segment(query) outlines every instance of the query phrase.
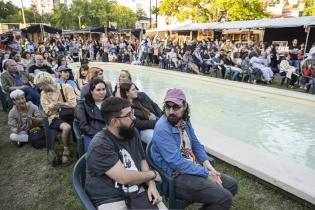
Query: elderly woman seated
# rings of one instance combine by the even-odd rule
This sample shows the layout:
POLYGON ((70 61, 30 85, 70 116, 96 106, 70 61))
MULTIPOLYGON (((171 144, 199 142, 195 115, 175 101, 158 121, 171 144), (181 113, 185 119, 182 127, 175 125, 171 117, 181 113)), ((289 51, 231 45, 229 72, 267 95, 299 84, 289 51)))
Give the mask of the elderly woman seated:
POLYGON ((106 90, 106 85, 103 80, 99 78, 94 78, 89 84, 90 89, 83 99, 79 101, 75 111, 75 117, 79 123, 79 128, 81 132, 84 146, 84 151, 86 152, 91 141, 95 134, 103 128, 105 127, 105 122, 101 114, 100 108, 102 103, 108 97, 106 90))
POLYGON ((17 142, 18 145, 22 145, 20 143, 24 142, 28 142, 29 137, 28 134, 30 129, 34 127, 42 125, 43 116, 42 116, 40 111, 39 111, 38 107, 31 102, 26 102, 25 94, 22 90, 18 89, 16 90, 15 90, 10 93, 10 97, 12 100, 14 104, 13 108, 10 111, 8 117, 8 124, 11 130, 10 140, 14 142, 17 142))
POLYGON ((67 165, 71 163, 70 156, 70 152, 69 145, 71 130, 71 126, 74 116, 74 108, 76 105, 76 96, 72 88, 65 84, 61 84, 57 85, 52 77, 49 73, 45 72, 41 72, 36 75, 34 81, 35 85, 41 89, 41 98, 40 96, 41 105, 45 113, 47 114, 50 128, 55 129, 61 132, 61 139, 63 143, 64 149, 62 157, 62 164, 67 165))

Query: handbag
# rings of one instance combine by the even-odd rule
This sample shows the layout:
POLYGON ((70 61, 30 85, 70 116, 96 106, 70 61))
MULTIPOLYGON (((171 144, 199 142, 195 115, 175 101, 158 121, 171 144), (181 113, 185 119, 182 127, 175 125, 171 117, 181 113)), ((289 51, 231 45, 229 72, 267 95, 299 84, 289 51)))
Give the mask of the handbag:
MULTIPOLYGON (((72 122, 74 118, 74 108, 70 107, 61 107, 59 111, 59 118, 67 122, 72 122)), ((64 102, 68 102, 66 100, 62 86, 62 84, 60 84, 60 89, 62 97, 64 102)))
POLYGON ((46 147, 45 131, 44 130, 42 127, 32 127, 28 132, 28 139, 30 143, 34 148, 39 149, 46 147))

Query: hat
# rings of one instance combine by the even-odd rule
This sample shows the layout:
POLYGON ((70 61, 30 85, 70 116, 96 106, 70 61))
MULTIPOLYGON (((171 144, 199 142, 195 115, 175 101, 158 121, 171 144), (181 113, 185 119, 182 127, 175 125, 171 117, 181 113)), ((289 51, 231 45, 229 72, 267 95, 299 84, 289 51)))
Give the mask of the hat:
POLYGON ((186 98, 182 90, 174 88, 175 89, 169 89, 166 93, 164 100, 164 102, 172 102, 176 104, 181 106, 182 104, 183 106, 183 101, 186 101, 186 98))
POLYGON ((58 72, 65 71, 71 71, 71 69, 66 65, 62 65, 58 67, 56 71, 58 72))

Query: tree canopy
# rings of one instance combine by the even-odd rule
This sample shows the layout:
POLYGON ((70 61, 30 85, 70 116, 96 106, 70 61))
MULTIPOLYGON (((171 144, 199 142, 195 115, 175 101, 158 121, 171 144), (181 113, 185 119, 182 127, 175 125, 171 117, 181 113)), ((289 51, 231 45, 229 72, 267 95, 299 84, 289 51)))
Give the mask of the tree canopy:
POLYGON ((306 0, 305 3, 305 8, 303 14, 305 16, 310 16, 315 15, 315 1, 313 0, 306 0))
POLYGON ((223 20, 228 21, 243 20, 247 20, 263 18, 269 16, 264 11, 264 5, 261 0, 189 0, 191 1, 183 0, 163 0, 160 5, 159 10, 159 15, 174 16, 180 21, 183 21, 187 19, 191 19, 198 22, 219 22, 223 20))
MULTIPOLYGON (((115 0, 73 0, 70 7, 64 4, 60 4, 56 6, 51 14, 47 14, 39 15, 35 8, 25 8, 24 10, 26 21, 27 23, 43 22, 50 23, 54 27, 66 29, 73 29, 91 27, 108 26, 110 22, 116 22, 118 28, 134 28, 137 20, 137 15, 128 7, 120 5, 119 6, 115 0), (79 19, 80 21, 80 27, 79 24, 79 19)), ((9 2, 4 2, 4 0, 0 0, 0 22, 22 22, 21 9, 9 2)))

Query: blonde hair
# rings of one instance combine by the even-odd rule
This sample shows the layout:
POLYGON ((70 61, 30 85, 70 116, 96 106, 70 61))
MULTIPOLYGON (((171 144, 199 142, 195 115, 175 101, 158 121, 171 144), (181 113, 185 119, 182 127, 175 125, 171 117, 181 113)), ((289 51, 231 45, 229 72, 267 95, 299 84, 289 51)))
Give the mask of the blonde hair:
POLYGON ((94 78, 98 77, 99 72, 103 72, 104 71, 100 68, 96 67, 92 67, 88 69, 88 72, 86 78, 87 82, 89 82, 93 80, 94 78))
POLYGON ((36 85, 41 83, 50 84, 55 84, 55 82, 53 78, 49 73, 45 72, 41 72, 37 74, 36 75, 34 79, 34 84, 36 85))

